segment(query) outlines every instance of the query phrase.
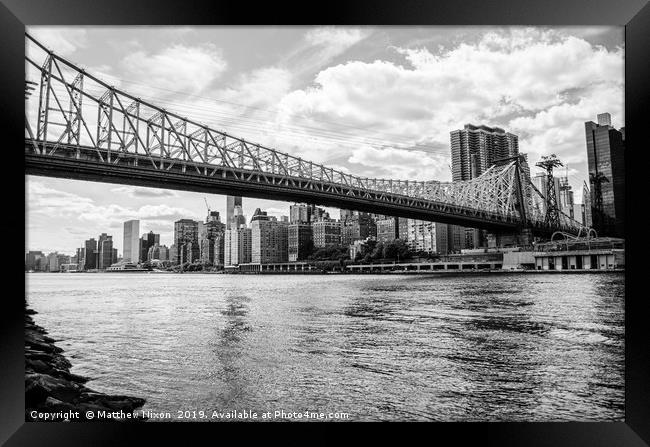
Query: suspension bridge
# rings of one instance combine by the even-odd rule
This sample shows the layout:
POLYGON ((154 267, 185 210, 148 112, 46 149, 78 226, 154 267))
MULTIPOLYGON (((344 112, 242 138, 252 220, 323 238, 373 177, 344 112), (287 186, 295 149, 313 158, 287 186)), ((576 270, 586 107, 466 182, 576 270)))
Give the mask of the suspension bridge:
POLYGON ((550 235, 557 230, 578 235, 583 225, 555 209, 554 219, 549 220, 544 195, 536 189, 522 169, 519 158, 491 167, 479 177, 469 181, 449 182, 367 178, 350 174, 279 151, 197 122, 118 89, 50 50, 26 33, 27 40, 39 51, 26 52, 26 100, 33 102, 32 113, 27 102, 25 132, 25 174, 93 181, 301 202, 465 226, 499 232, 515 232, 529 228, 533 233, 550 235))

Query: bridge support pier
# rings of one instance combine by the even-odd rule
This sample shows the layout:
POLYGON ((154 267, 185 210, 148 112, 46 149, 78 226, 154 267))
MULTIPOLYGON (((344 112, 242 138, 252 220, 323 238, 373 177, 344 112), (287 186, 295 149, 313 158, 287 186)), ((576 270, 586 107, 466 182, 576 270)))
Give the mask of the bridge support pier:
POLYGON ((533 235, 531 229, 522 229, 517 232, 487 232, 487 244, 488 248, 500 248, 516 246, 524 247, 532 245, 533 240, 533 235))

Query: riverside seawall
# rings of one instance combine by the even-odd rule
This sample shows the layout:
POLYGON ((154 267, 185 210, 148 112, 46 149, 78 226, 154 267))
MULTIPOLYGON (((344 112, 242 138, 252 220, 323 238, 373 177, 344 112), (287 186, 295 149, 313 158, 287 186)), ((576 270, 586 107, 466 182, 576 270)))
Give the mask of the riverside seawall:
POLYGON ((120 395, 110 395, 94 391, 84 385, 89 379, 70 372, 71 364, 62 354, 63 350, 55 345, 55 340, 47 336, 47 331, 34 323, 32 316, 36 312, 28 308, 25 302, 25 421, 88 421, 93 419, 104 421, 145 421, 143 417, 125 417, 144 405, 145 399, 120 395), (116 415, 114 417, 97 419, 93 417, 87 417, 88 413, 116 415))

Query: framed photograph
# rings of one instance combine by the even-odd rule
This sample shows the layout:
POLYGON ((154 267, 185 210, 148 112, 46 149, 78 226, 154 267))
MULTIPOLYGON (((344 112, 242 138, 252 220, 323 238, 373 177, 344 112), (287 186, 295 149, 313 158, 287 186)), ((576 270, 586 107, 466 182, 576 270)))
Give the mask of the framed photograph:
POLYGON ((11 230, 24 223, 24 275, 7 275, 25 297, 7 296, 3 342, 2 441, 10 445, 120 444, 138 433, 180 433, 238 431, 242 422, 285 428, 288 423, 338 423, 355 428, 382 421, 379 431, 408 421, 428 436, 449 435, 461 443, 486 442, 492 445, 647 445, 650 439, 647 309, 637 291, 643 231, 632 231, 639 191, 641 138, 648 101, 650 8, 645 1, 610 3, 573 1, 450 4, 415 1, 331 5, 291 18, 284 6, 247 7, 231 2, 101 2, 4 0, 2 8, 3 88, 9 172, 5 187, 17 210, 24 197, 24 222, 13 211, 6 230, 10 244, 20 242, 11 230), (24 110, 23 142, 17 141, 24 110))

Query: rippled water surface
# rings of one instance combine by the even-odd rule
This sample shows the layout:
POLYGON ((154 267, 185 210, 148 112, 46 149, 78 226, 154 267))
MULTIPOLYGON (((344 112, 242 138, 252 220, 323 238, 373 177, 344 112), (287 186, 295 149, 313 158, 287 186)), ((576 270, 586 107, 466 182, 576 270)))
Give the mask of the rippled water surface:
POLYGON ((307 275, 42 274, 26 274, 28 304, 36 311, 35 321, 47 329, 73 364, 72 372, 93 378, 87 385, 99 391, 146 398, 145 409, 158 412, 230 410, 348 412, 351 420, 493 421, 534 420, 538 421, 623 420, 624 411, 624 277, 623 273, 572 274, 307 275))

